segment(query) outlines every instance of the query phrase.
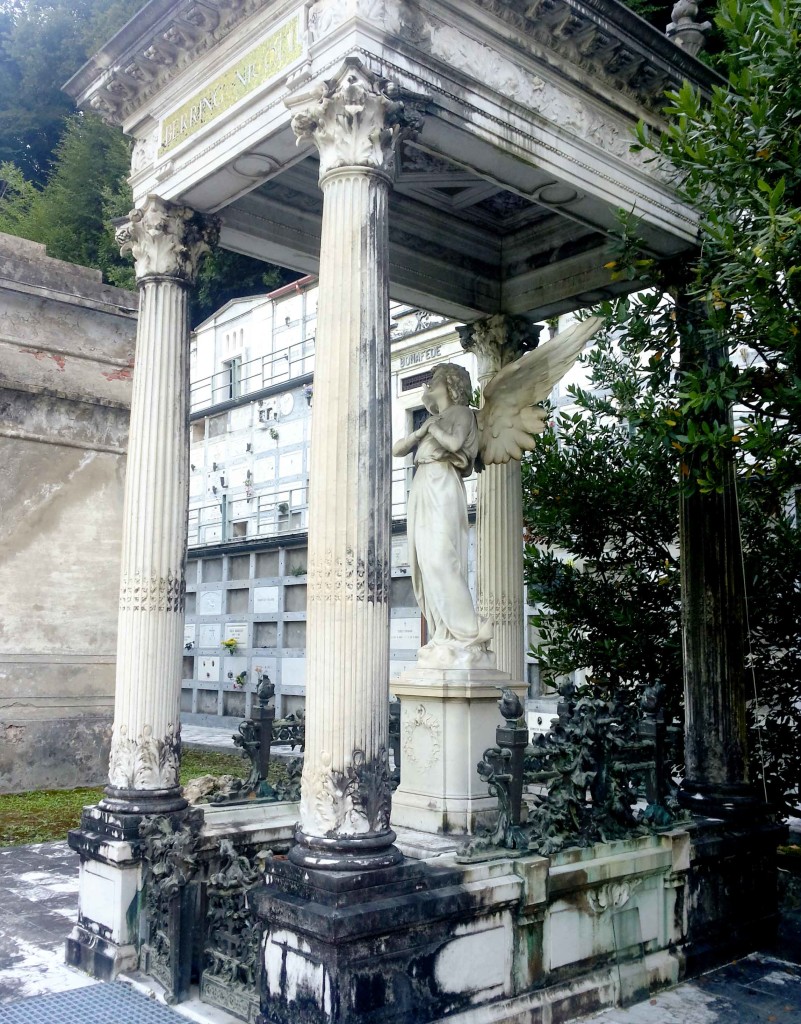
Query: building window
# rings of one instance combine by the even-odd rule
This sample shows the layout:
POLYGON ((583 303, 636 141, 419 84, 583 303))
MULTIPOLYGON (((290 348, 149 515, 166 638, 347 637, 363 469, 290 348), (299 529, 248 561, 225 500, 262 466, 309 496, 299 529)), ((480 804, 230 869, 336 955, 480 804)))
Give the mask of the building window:
POLYGON ((227 392, 227 398, 232 399, 240 397, 241 391, 241 377, 242 361, 241 357, 235 357, 224 362, 224 368, 227 375, 225 385, 227 392))
POLYGON ((420 388, 429 383, 433 376, 434 370, 431 370, 418 373, 402 378, 401 383, 401 391, 406 392, 420 388))

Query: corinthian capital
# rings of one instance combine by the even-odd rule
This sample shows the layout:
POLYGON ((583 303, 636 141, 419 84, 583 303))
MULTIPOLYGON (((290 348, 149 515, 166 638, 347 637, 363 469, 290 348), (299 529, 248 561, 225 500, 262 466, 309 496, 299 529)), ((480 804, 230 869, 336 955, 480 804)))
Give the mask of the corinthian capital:
POLYGON ((219 232, 219 223, 216 218, 208 218, 189 208, 170 203, 154 195, 148 195, 140 208, 130 211, 127 222, 116 230, 116 240, 120 245, 122 255, 130 251, 134 257, 137 280, 153 275, 175 277, 190 284, 194 279, 200 258, 216 242, 219 232))
POLYGON ((542 328, 523 317, 499 314, 482 319, 457 328, 462 346, 465 351, 473 352, 477 357, 479 379, 483 382, 511 362, 518 358, 526 351, 536 348, 542 328))
POLYGON ((424 97, 403 97, 395 85, 369 71, 355 58, 348 58, 338 75, 311 92, 285 101, 293 113, 291 124, 299 142, 306 139, 314 140, 320 155, 320 178, 340 167, 364 167, 391 174, 397 145, 400 139, 416 134, 421 128, 420 110, 425 101, 424 97))

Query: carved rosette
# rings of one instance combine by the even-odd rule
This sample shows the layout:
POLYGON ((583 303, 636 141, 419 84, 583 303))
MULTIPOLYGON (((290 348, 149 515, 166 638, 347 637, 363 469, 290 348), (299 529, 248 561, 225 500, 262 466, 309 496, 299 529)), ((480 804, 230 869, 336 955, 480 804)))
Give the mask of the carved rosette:
POLYGON ((421 126, 420 116, 409 96, 403 99, 397 86, 365 68, 357 58, 349 58, 335 78, 325 82, 313 91, 285 101, 292 112, 291 126, 299 142, 313 140, 320 154, 320 181, 335 169, 358 167, 391 175, 398 140, 416 135, 421 126))
POLYGON ((179 723, 176 727, 170 724, 164 738, 158 739, 154 736, 152 726, 146 725, 135 739, 128 735, 128 726, 122 725, 115 729, 111 745, 109 768, 109 781, 111 786, 117 789, 168 789, 178 786, 181 744, 179 723))
POLYGON ((116 240, 120 245, 122 254, 132 253, 138 282, 153 276, 171 277, 188 284, 194 280, 200 258, 216 243, 219 233, 219 221, 215 218, 208 218, 189 208, 170 203, 154 195, 148 195, 141 207, 130 211, 128 221, 116 230, 116 240))

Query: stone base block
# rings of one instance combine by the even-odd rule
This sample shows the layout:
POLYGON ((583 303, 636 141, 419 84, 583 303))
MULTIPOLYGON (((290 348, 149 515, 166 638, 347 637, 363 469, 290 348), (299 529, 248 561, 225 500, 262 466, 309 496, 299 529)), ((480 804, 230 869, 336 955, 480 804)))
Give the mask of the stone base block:
MULTIPOLYGON (((498 1001, 490 1005, 481 1005, 437 1020, 431 1024, 562 1024, 620 1003, 620 978, 618 968, 613 966, 585 973, 578 978, 498 1001)), ((667 952, 659 952, 645 958, 645 967, 651 992, 676 984, 679 979, 680 968, 679 959, 667 952)))
POLYGON ((691 839, 690 866, 687 881, 687 936, 684 946, 688 974, 698 974, 727 960, 759 948, 768 948, 775 937, 779 919, 777 881, 777 847, 787 838, 786 826, 767 823, 735 827, 718 820, 702 820, 687 828, 691 839))
POLYGON ((264 929, 260 1024, 421 1024, 467 1008, 475 1002, 501 998, 512 994, 513 911, 520 898, 523 882, 504 865, 476 867, 473 885, 469 871, 408 862, 393 868, 365 873, 306 871, 278 861, 268 873, 268 885, 250 896, 264 929))
POLYGON ((510 687, 524 700, 527 684, 512 681, 508 674, 491 669, 454 670, 417 668, 395 679, 392 689, 401 702, 401 783, 393 798, 392 824, 421 831, 470 834, 493 820, 497 812, 497 801, 488 795, 486 784, 478 775, 475 767, 488 747, 495 745, 495 729, 502 721, 497 705, 504 687, 510 687))
POLYGON ((134 970, 138 967, 139 959, 137 948, 131 944, 123 945, 104 939, 99 934, 77 924, 66 941, 65 956, 66 963, 101 981, 112 981, 119 973, 134 970))
POLYGON ((122 815, 106 811, 97 805, 84 808, 80 828, 69 832, 69 846, 80 855, 78 923, 66 943, 66 961, 98 979, 108 980, 123 971, 138 967, 139 917, 142 881, 141 862, 137 844, 140 815, 122 815))

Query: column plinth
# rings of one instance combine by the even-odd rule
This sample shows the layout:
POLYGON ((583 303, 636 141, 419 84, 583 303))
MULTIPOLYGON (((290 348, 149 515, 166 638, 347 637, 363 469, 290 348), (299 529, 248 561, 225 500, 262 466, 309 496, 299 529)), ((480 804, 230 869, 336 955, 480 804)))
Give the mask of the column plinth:
MULTIPOLYGON (((523 594, 523 532, 521 471, 519 461, 513 460, 506 464, 486 466, 478 477, 477 514, 477 585, 479 614, 494 623, 493 647, 498 670, 509 674, 512 680, 525 680, 525 648, 523 594)), ((479 382, 482 389, 506 365, 537 345, 540 328, 521 317, 496 315, 467 325, 459 330, 462 347, 477 356, 479 382)))
POLYGON ((391 519, 391 440, 387 207, 396 143, 413 125, 391 85, 350 60, 337 77, 313 93, 289 101, 295 134, 313 140, 320 154, 320 183, 324 194, 310 475, 306 739, 297 846, 290 851, 290 860, 305 867, 345 869, 385 868, 401 860, 390 826, 391 790, 388 763, 389 592, 391 519))

